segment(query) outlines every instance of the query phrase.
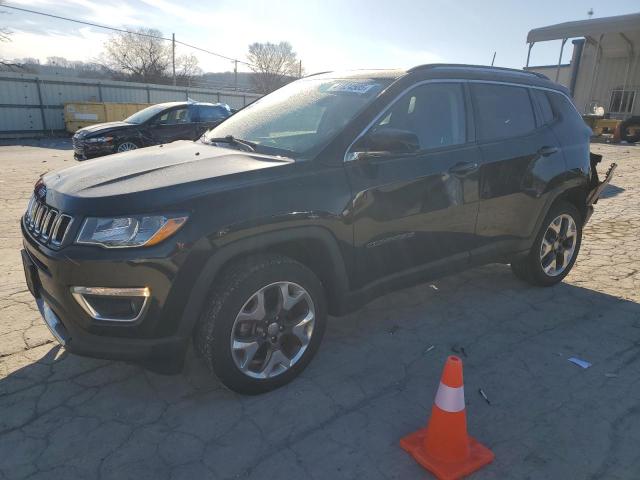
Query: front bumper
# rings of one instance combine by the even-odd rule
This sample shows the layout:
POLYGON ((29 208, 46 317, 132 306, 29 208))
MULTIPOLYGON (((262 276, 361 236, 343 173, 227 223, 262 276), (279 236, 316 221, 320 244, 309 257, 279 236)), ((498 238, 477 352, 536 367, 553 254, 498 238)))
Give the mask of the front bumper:
POLYGON ((73 138, 74 159, 79 160, 85 160, 115 153, 115 145, 112 143, 87 143, 75 138, 73 138))
POLYGON ((180 260, 179 255, 172 255, 171 244, 153 251, 147 259, 131 258, 132 252, 103 251, 99 249, 78 247, 71 247, 62 251, 53 251, 39 244, 25 232, 23 224, 24 249, 22 253, 27 283, 35 299, 44 321, 57 341, 69 352, 92 357, 121 360, 140 361, 160 371, 169 373, 180 369, 191 336, 178 328, 185 302, 180 293, 190 289, 172 290, 180 260), (73 296, 71 286, 133 287, 144 286, 150 288, 151 296, 148 308, 140 319, 126 324, 99 320, 90 317, 73 296))

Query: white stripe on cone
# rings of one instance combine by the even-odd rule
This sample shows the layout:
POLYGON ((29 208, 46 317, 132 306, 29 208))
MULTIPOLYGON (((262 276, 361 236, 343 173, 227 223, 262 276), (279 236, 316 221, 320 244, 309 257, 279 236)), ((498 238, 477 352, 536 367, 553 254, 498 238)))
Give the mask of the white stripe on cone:
POLYGON ((442 410, 452 413, 463 411, 465 409, 464 388, 463 386, 455 388, 447 386, 441 382, 436 395, 434 403, 442 410))

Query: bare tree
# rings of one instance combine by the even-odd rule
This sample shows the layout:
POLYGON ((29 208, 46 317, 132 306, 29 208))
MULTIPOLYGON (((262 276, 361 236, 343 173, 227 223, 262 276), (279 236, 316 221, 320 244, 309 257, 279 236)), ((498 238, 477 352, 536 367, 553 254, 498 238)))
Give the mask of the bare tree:
POLYGON ((281 42, 277 44, 268 42, 266 43, 254 43, 249 46, 249 51, 247 57, 251 70, 255 72, 254 81, 258 90, 262 93, 268 93, 282 86, 290 81, 294 77, 298 75, 299 66, 297 56, 292 47, 288 42, 281 42))
POLYGON ((163 34, 156 29, 140 28, 134 32, 120 33, 115 35, 107 41, 102 59, 105 66, 115 72, 119 72, 136 80, 147 82, 158 81, 165 75, 171 63, 171 46, 160 38, 163 34))
POLYGON ((184 55, 176 57, 176 76, 179 84, 189 86, 194 77, 201 76, 203 72, 199 65, 199 60, 195 55, 192 54, 188 55, 184 55))
MULTIPOLYGON (((4 26, 0 26, 0 43, 8 42, 12 41, 10 37, 12 32, 8 28, 4 26)), ((0 66, 6 68, 10 70, 16 69, 20 69, 21 65, 15 62, 0 57, 0 66)), ((5 14, 8 12, 0 11, 0 14, 5 14)), ((5 2, 0 1, 0 5, 5 2)))

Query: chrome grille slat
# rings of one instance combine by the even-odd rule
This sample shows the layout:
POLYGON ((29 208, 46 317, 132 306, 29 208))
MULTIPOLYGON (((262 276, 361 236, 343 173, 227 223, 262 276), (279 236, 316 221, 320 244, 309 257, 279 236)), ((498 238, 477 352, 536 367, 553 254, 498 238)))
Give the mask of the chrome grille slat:
POLYGON ((35 240, 44 245, 49 244, 56 247, 60 247, 63 243, 73 220, 72 216, 62 213, 40 201, 34 195, 30 200, 24 216, 24 225, 26 229, 35 240))

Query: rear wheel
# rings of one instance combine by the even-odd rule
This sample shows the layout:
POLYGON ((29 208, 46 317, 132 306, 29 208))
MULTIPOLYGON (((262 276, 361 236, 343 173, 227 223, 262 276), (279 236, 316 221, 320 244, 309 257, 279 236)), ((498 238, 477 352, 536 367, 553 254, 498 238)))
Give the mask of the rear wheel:
POLYGON ((276 255, 258 255, 237 263, 226 271, 214 289, 208 306, 201 318, 196 332, 195 345, 205 362, 227 387, 239 393, 256 394, 268 391, 290 382, 306 367, 319 347, 326 324, 326 305, 322 285, 313 272, 303 265, 287 257, 276 255))
POLYGON ((546 217, 530 251, 525 257, 514 260, 511 265, 512 270, 517 277, 534 285, 543 286, 551 286, 563 280, 572 268, 575 262, 580 248, 582 235, 582 218, 575 206, 567 202, 560 202, 552 206, 546 217))

